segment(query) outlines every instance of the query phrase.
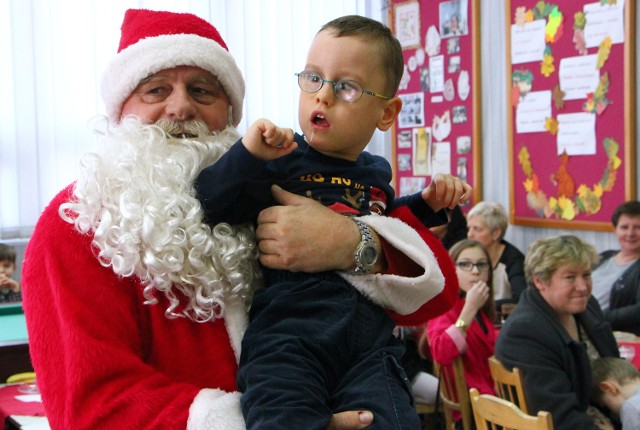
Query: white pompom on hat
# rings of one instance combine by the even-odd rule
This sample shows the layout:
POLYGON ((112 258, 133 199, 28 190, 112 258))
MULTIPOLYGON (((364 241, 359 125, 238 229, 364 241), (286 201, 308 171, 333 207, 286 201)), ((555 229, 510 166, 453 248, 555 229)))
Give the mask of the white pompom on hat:
POLYGON ((162 70, 180 66, 195 66, 212 73, 219 81, 223 87, 232 107, 233 117, 233 125, 237 126, 242 117, 245 84, 241 73, 222 38, 216 28, 206 21, 192 14, 140 9, 128 9, 125 14, 121 29, 121 39, 117 54, 109 63, 104 73, 102 81, 102 93, 109 121, 115 123, 120 121, 123 104, 142 80, 162 70))

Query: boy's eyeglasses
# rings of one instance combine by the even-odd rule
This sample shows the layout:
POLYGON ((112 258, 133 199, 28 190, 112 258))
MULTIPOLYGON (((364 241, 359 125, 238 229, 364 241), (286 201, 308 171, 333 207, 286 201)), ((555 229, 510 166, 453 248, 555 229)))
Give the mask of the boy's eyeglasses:
POLYGON ((354 103, 360 99, 363 93, 378 97, 387 100, 391 98, 368 90, 363 89, 361 85, 356 81, 352 80, 345 80, 333 81, 324 79, 322 76, 315 72, 306 70, 295 74, 298 78, 298 83, 301 90, 310 93, 315 93, 321 89, 325 82, 332 84, 334 93, 337 98, 348 103, 354 103))
POLYGON ((456 263, 457 268, 458 267, 464 271, 470 272, 472 271, 474 266, 478 269, 479 272, 485 272, 489 270, 490 266, 491 265, 487 262, 483 261, 475 263, 468 261, 460 261, 456 263))

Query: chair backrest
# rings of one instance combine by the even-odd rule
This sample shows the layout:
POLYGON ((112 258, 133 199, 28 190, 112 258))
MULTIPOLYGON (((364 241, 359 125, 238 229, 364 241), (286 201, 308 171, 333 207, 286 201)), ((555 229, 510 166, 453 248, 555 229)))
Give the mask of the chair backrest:
POLYGON ((433 404, 420 402, 417 398, 416 401, 416 411, 417 413, 422 415, 422 414, 426 415, 433 414, 440 412, 443 408, 439 405, 433 404))
POLYGON ((451 430, 455 428, 454 415, 454 411, 460 412, 463 430, 473 430, 473 418, 467 384, 465 379, 462 358, 459 356, 454 359, 451 365, 444 365, 434 362, 437 372, 440 376, 440 394, 444 417, 445 417, 446 430, 451 430))
POLYGON ((471 388, 470 393, 471 403, 477 430, 495 430, 499 429, 512 430, 552 430, 554 429, 551 413, 544 411, 540 411, 537 416, 528 415, 521 410, 513 403, 495 396, 487 394, 480 395, 476 388, 471 388))
POLYGON ((517 406, 524 412, 529 413, 528 405, 527 405, 522 372, 518 367, 514 367, 509 371, 497 357, 493 356, 489 358, 489 364, 491 375, 495 383, 496 392, 500 398, 504 399, 513 403, 517 406))

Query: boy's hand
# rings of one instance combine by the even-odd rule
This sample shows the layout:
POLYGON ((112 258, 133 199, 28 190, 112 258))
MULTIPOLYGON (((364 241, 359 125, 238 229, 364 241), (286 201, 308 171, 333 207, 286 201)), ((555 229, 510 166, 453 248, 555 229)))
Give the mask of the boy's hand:
POLYGON ((297 144, 294 141, 293 130, 288 128, 282 128, 265 119, 257 119, 251 126, 242 140, 243 144, 251 154, 260 159, 266 161, 275 159, 288 154, 297 148, 297 144))
POLYGON ((436 212, 444 208, 453 209, 456 205, 465 203, 471 199, 473 188, 467 183, 456 177, 449 174, 438 173, 432 177, 431 183, 422 192, 422 199, 436 212))

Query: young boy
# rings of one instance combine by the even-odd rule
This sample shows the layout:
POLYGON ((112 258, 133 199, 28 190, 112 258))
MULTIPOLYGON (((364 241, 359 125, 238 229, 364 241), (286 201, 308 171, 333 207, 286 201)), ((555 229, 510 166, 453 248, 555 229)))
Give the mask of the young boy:
POLYGON ((19 302, 22 301, 20 284, 12 278, 16 268, 16 251, 14 247, 0 243, 0 303, 13 302, 19 302))
POLYGON ((609 358, 596 359, 592 364, 592 397, 596 404, 605 406, 614 414, 620 417, 623 430, 635 430, 640 429, 640 371, 629 361, 623 358, 609 358))
MULTIPOLYGON (((382 158, 363 152, 376 128, 385 131, 392 126, 401 108, 401 100, 395 96, 403 70, 403 59, 400 44, 388 28, 376 21, 358 16, 346 16, 327 23, 317 34, 310 48, 305 70, 297 74, 300 88, 299 120, 304 136, 294 135, 292 130, 279 128, 266 120, 256 120, 242 140, 238 142, 217 162, 203 171, 196 182, 196 189, 208 224, 254 222, 260 210, 275 204, 269 187, 274 183, 292 192, 311 197, 338 212, 353 216, 387 212, 398 205, 407 205, 424 222, 436 224, 446 220, 446 214, 439 219, 420 195, 394 200, 389 163, 382 158)), ((250 315, 251 321, 242 343, 238 387, 243 393, 241 404, 248 429, 285 428, 325 429, 333 412, 367 408, 375 413, 372 428, 388 429, 419 428, 419 422, 411 395, 411 387, 399 363, 404 350, 392 334, 395 324, 383 309, 358 292, 349 282, 358 287, 358 277, 330 272, 311 274, 264 269, 266 287, 255 292, 250 315)), ((377 262, 380 245, 366 224, 354 217, 363 239, 356 253, 356 274, 371 272, 377 262)), ((415 291, 428 299, 436 295, 441 287, 442 277, 433 275, 424 285, 415 285, 415 291)), ((466 195, 471 189, 464 183, 466 195)), ((368 287, 360 285, 365 294, 368 287)))

